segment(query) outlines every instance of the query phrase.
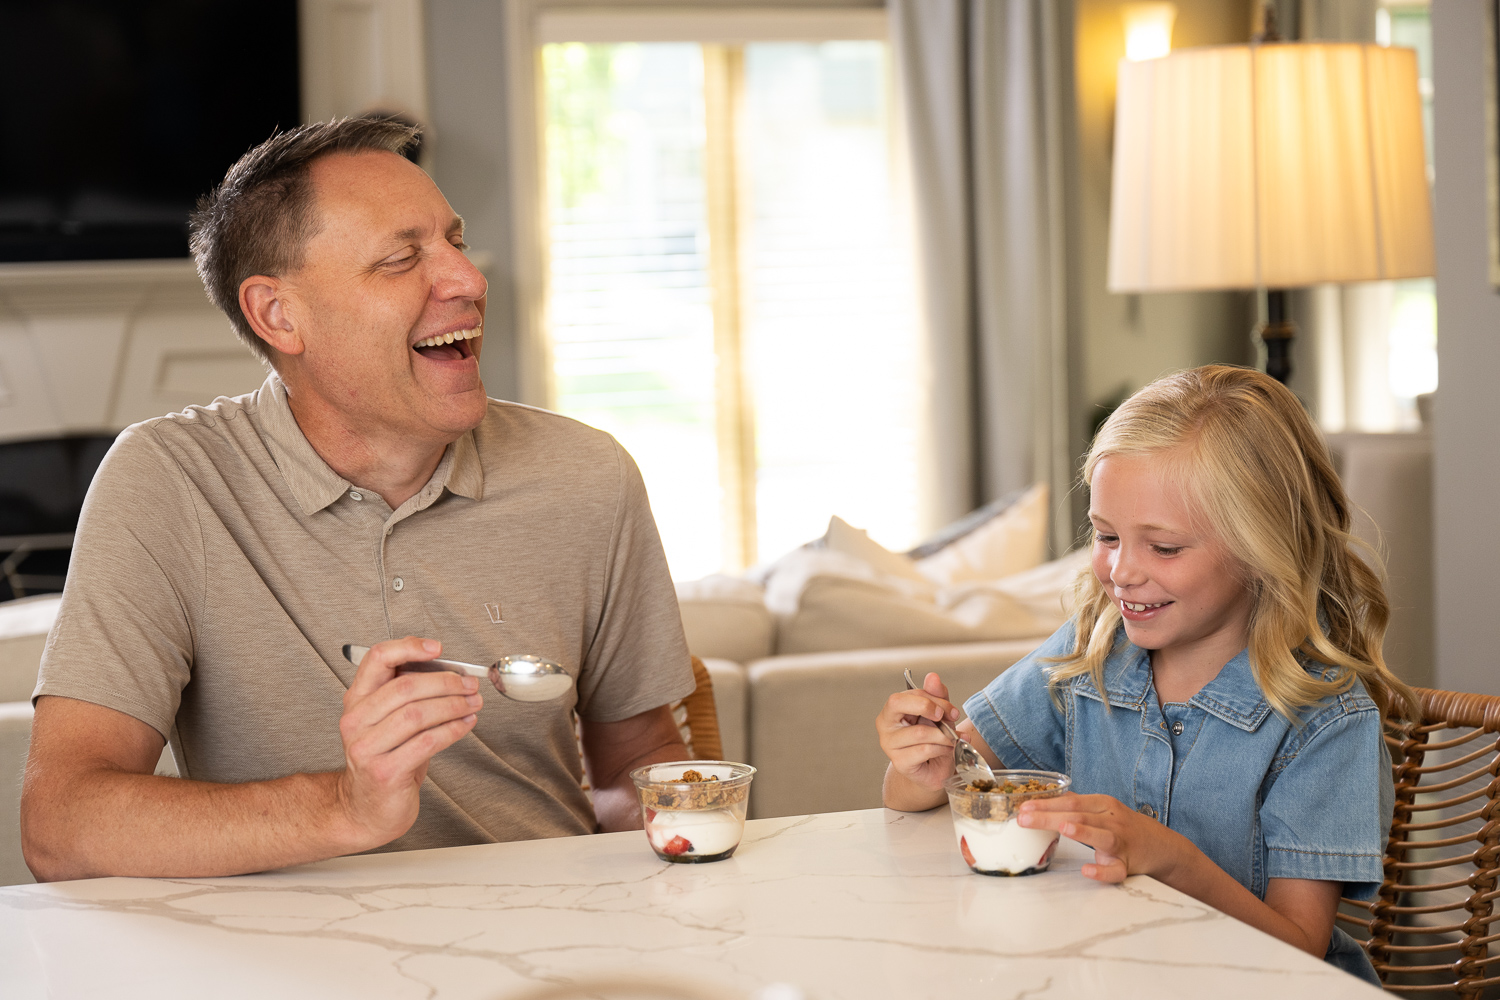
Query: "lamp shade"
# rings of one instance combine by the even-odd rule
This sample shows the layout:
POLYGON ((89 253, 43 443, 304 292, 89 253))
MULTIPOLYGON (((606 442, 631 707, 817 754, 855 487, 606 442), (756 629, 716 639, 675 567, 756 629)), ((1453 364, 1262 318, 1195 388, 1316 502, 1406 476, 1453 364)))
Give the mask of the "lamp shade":
POLYGON ((1185 49, 1160 59, 1119 63, 1108 284, 1116 292, 1304 286, 1309 284, 1419 277, 1433 274, 1433 244, 1415 51, 1351 43, 1291 43, 1185 49))

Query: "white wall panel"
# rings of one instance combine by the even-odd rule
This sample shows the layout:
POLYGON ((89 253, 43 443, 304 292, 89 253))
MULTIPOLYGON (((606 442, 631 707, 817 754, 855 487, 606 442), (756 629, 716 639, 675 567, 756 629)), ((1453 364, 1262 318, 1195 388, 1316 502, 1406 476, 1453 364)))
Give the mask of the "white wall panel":
POLYGON ((420 0, 301 0, 301 15, 304 120, 315 121, 379 110, 401 111, 425 123, 428 119, 422 7, 420 0))

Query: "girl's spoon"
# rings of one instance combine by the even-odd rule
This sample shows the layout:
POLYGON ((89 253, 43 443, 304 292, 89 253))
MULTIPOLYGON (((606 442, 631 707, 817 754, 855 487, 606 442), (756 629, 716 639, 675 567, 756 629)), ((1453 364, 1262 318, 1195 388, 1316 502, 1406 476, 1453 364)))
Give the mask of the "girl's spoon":
MULTIPOLYGON (((955 769, 957 773, 994 782, 996 777, 989 765, 973 747, 963 739, 943 720, 935 724, 954 741, 954 755, 955 769)), ((916 683, 910 669, 905 669, 904 678, 908 690, 921 690, 920 686, 916 683)))
MULTIPOLYGON (((405 664, 401 672, 429 672, 444 670, 475 677, 488 677, 497 691, 506 697, 521 702, 542 702, 560 697, 573 687, 573 679, 560 664, 532 654, 516 654, 503 657, 489 667, 461 661, 440 658, 405 664)), ((341 648, 345 658, 357 666, 369 651, 367 646, 346 644, 341 648)))

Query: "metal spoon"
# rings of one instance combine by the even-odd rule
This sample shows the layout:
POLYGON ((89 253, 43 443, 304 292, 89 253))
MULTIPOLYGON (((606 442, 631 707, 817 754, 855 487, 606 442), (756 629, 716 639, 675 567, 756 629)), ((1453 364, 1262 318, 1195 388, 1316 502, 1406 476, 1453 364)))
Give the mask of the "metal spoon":
MULTIPOLYGON (((954 758, 955 768, 958 773, 991 781, 996 781, 993 771, 988 764, 967 741, 963 739, 942 720, 936 723, 944 733, 954 740, 954 758)), ((920 686, 915 682, 910 669, 903 670, 906 685, 909 690, 921 690, 920 686)))
MULTIPOLYGON (((444 670, 475 677, 488 677, 497 691, 509 699, 524 702, 544 702, 560 697, 573 687, 573 679, 560 664, 532 654, 513 654, 501 658, 488 668, 482 665, 441 658, 405 664, 400 668, 402 672, 432 672, 444 670)), ((341 648, 345 658, 357 666, 369 650, 368 646, 346 644, 341 648)))

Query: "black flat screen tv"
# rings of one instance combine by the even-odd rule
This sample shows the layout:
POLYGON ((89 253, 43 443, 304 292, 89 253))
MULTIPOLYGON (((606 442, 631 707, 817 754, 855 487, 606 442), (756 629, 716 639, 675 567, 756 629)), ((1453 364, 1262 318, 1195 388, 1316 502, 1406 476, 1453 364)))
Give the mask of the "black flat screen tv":
POLYGON ((211 189, 240 155, 278 130, 300 123, 297 0, 0 0, 0 262, 166 258, 188 255, 186 220, 198 197, 211 189))

